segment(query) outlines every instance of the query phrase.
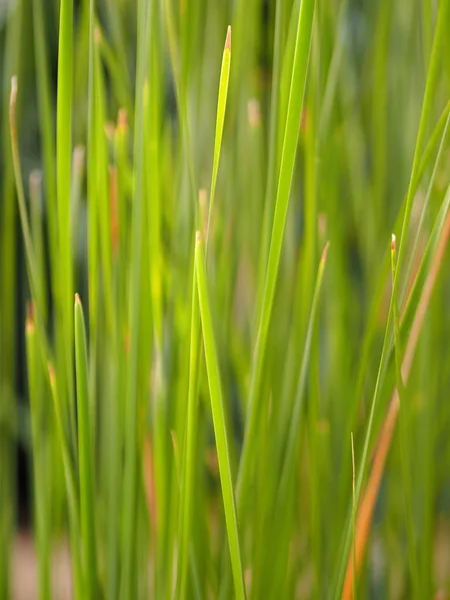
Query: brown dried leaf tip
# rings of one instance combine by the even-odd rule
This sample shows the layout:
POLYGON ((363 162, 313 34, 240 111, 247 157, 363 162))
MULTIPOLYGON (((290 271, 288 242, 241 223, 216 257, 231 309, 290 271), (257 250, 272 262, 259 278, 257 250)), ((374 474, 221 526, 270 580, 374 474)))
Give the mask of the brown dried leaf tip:
POLYGON ((119 129, 127 129, 128 125, 128 119, 127 112, 125 108, 121 108, 118 112, 117 127, 119 129))
POLYGON ((396 238, 395 234, 392 234, 391 241, 391 250, 395 252, 396 250, 396 238))
POLYGON ((29 301, 26 306, 26 330, 29 332, 33 330, 34 329, 35 317, 35 307, 33 301, 29 301))
POLYGON ((322 264, 325 263, 327 256, 329 248, 330 243, 331 242, 327 241, 323 250, 321 258, 321 262, 322 264))
POLYGON ((225 49, 228 49, 231 53, 231 26, 228 26, 226 40, 225 45, 225 49))

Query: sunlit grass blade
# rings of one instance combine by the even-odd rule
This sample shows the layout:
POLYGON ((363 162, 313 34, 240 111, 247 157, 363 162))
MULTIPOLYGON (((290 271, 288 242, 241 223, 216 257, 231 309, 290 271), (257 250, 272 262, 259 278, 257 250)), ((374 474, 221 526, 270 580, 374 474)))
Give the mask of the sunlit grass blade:
POLYGON ((227 435, 218 361, 215 344, 207 287, 204 257, 204 248, 199 231, 196 238, 195 257, 195 266, 197 282, 199 304, 202 326, 202 332, 209 386, 212 412, 223 498, 228 538, 235 590, 235 597, 241 600, 245 599, 245 588, 243 576, 236 510, 228 446, 227 435))
POLYGON ((94 489, 94 458, 91 435, 92 426, 91 421, 92 404, 89 398, 87 345, 83 311, 80 299, 76 294, 74 311, 75 327, 75 356, 76 372, 78 439, 79 480, 80 500, 80 516, 85 580, 84 594, 87 599, 94 599, 98 597, 98 585, 95 516, 94 489))
MULTIPOLYGON (((194 266, 191 326, 188 403, 184 467, 180 527, 181 525, 181 549, 179 557, 180 563, 178 578, 180 598, 184 598, 186 593, 188 563, 190 554, 189 549, 191 535, 192 513, 192 507, 194 492, 194 483, 195 471, 194 466, 198 417, 198 375, 201 338, 200 318, 196 270, 194 266)), ((205 256, 207 256, 212 211, 214 206, 215 193, 221 150, 229 82, 231 55, 231 27, 228 26, 220 73, 212 171, 210 201, 207 213, 207 218, 205 217, 206 207, 201 205, 204 194, 200 193, 199 203, 201 207, 199 211, 202 228, 206 228, 205 256)))
POLYGON ((207 249, 209 240, 211 218, 214 208, 215 193, 219 163, 226 107, 229 81, 231 56, 231 26, 228 27, 222 61, 219 84, 219 89, 216 122, 212 174, 209 209, 208 214, 208 222, 205 245, 207 249))

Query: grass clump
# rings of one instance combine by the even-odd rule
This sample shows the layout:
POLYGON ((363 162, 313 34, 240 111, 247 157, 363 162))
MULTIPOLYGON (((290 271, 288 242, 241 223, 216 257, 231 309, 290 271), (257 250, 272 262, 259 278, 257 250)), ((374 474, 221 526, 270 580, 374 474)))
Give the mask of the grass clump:
POLYGON ((446 270, 450 195, 448 128, 450 123, 449 0, 357 2, 350 0, 240 0, 233 2, 84 0, 72 1, 15 0, 0 16, 0 57, 3 78, 0 131, 0 598, 12 595, 11 556, 18 525, 15 480, 17 444, 32 459, 32 527, 38 563, 38 598, 58 597, 52 582, 53 554, 57 539, 69 540, 73 598, 336 598, 365 597, 425 598, 449 587, 450 580, 431 559, 449 539, 448 477, 450 412, 445 400, 450 373, 446 300, 450 283, 446 270))

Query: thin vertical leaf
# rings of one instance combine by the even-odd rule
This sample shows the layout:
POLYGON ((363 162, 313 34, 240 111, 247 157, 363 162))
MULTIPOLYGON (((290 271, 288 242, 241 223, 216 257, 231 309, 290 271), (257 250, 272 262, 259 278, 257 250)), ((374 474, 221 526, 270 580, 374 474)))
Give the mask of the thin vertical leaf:
POLYGON ((79 477, 81 530, 85 579, 84 596, 88 599, 94 599, 98 597, 98 582, 96 544, 94 486, 94 457, 91 436, 91 422, 88 380, 88 361, 86 336, 83 311, 80 298, 76 294, 74 311, 75 325, 75 353, 76 375, 78 431, 79 477))
POLYGON ((195 264, 200 312, 202 325, 202 331, 209 385, 212 412, 222 490, 223 499, 235 590, 235 596, 240 600, 246 599, 243 575, 236 510, 229 454, 227 434, 218 362, 213 330, 207 287, 203 244, 201 240, 201 235, 198 231, 196 239, 195 256, 195 264))
POLYGON ((250 476, 249 472, 255 444, 261 404, 261 386, 265 352, 280 260, 286 218, 295 159, 303 100, 305 91, 312 33, 315 4, 315 0, 304 0, 301 5, 297 26, 297 33, 284 137, 272 233, 261 313, 254 356, 245 433, 239 471, 237 488, 238 506, 244 501, 250 476))

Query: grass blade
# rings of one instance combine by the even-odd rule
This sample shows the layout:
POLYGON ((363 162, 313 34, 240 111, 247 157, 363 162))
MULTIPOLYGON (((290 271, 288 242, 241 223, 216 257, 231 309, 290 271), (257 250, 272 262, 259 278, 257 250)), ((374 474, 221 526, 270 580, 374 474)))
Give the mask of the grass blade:
POLYGON ((353 433, 351 433, 352 466, 352 518, 353 540, 353 544, 352 553, 353 557, 352 564, 353 573, 352 578, 352 586, 353 600, 357 600, 357 589, 356 566, 356 515, 357 511, 356 502, 356 478, 355 459, 354 448, 353 433))
MULTIPOLYGON (((356 571, 358 572, 361 567, 366 547, 376 501, 378 494, 384 469, 399 411, 400 406, 398 390, 395 389, 375 445, 376 450, 373 458, 371 472, 358 510, 356 528, 356 571)), ((419 306, 408 341, 401 369, 402 380, 406 382, 410 374, 412 363, 426 313, 442 263, 443 258, 450 236, 450 213, 447 212, 445 222, 440 231, 439 241, 420 300, 419 306)), ((341 599, 351 599, 352 571, 352 560, 347 566, 345 580, 341 599)), ((447 196, 450 197, 450 187, 447 191, 447 196)))
POLYGON ((43 416, 42 405, 44 378, 41 357, 37 340, 32 305, 30 305, 26 325, 27 362, 30 391, 30 402, 32 403, 31 418, 32 439, 34 456, 33 465, 34 484, 36 489, 35 504, 35 520, 38 554, 38 587, 40 600, 44 600, 50 597, 51 572, 50 567, 51 548, 50 539, 50 527, 48 509, 48 479, 45 472, 44 454, 45 444, 42 428, 43 416))
MULTIPOLYGON (((408 542, 408 553, 410 566, 412 585, 412 594, 415 598, 419 592, 418 574, 418 570, 415 539, 411 497, 411 480, 409 463, 408 459, 409 455, 409 451, 407 415, 407 408, 405 404, 406 393, 402 373, 402 354, 399 319, 398 312, 398 298, 394 296, 392 300, 393 307, 395 358, 396 384, 400 407, 400 444, 405 507, 408 542)), ((391 263, 392 283, 394 283, 397 265, 396 262, 396 239, 394 234, 392 234, 391 251, 391 263)))
POLYGON ((207 251, 209 238, 211 218, 214 208, 215 193, 219 163, 221 148, 226 106, 229 82, 231 55, 231 27, 229 26, 227 32, 226 40, 222 60, 219 84, 219 89, 217 110, 213 162, 209 210, 208 215, 208 221, 205 246, 207 251))
POLYGON ((84 596, 89 599, 94 599, 98 597, 98 584, 97 565, 94 498, 93 452, 91 441, 91 410, 88 385, 88 362, 86 336, 83 311, 80 298, 76 294, 74 311, 75 325, 75 353, 77 393, 79 474, 81 528, 85 577, 84 596))
POLYGON ((301 5, 297 27, 297 33, 285 130, 272 233, 260 319, 254 356, 245 433, 238 477, 237 491, 238 507, 247 495, 246 491, 250 476, 249 472, 255 443, 261 402, 261 384, 266 346, 278 272, 295 158, 301 114, 305 89, 310 50, 315 4, 314 0, 304 0, 301 5))
POLYGON ((147 68, 151 5, 143 0, 138 2, 138 60, 136 82, 136 99, 134 152, 135 162, 134 185, 134 198, 131 230, 132 238, 129 297, 129 342, 125 438, 126 450, 124 480, 124 497, 123 504, 124 526, 122 561, 123 568, 120 598, 128 598, 135 585, 133 566, 135 562, 134 550, 136 530, 137 490, 137 425, 138 375, 137 371, 139 335, 139 312, 140 308, 141 276, 142 235, 144 180, 143 175, 144 113, 143 104, 144 84, 147 68))
POLYGON ((84 585, 81 561, 81 552, 79 539, 80 525, 78 490, 74 470, 64 429, 63 420, 63 410, 55 370, 50 362, 48 365, 49 381, 54 409, 57 434, 62 456, 68 505, 72 567, 73 571, 74 593, 74 599, 79 600, 83 598, 84 585))
POLYGON ((195 485, 195 475, 196 467, 195 462, 198 428, 198 402, 199 356, 201 344, 198 342, 201 338, 199 305, 196 270, 194 267, 193 276, 191 330, 189 368, 189 378, 188 401, 186 431, 186 445, 184 465, 184 478, 181 499, 181 507, 182 511, 178 577, 179 585, 179 598, 183 599, 187 597, 187 587, 189 556, 189 545, 191 537, 192 521, 192 514, 195 485))
POLYGON ((227 434, 219 370, 207 289, 203 244, 201 240, 201 235, 198 231, 196 239, 195 254, 195 264, 200 312, 202 325, 202 331, 209 385, 215 435, 226 521, 235 590, 235 597, 239 600, 244 600, 246 596, 243 574, 235 502, 229 456, 227 434))
MULTIPOLYGON (((52 103, 48 63, 48 53, 47 42, 45 38, 45 24, 43 6, 43 0, 33 0, 33 24, 36 67, 36 81, 38 96, 39 118, 42 129, 42 144, 44 179, 46 195, 46 205, 47 209, 50 251, 50 259, 52 263, 52 271, 56 276, 57 239, 57 213, 55 159, 55 144, 54 137, 55 133, 54 116, 54 107, 52 103)), ((58 297, 58 279, 55 275, 52 279, 55 297, 58 297)))
POLYGON ((59 252, 58 275, 60 284, 59 309, 64 347, 64 359, 67 395, 68 400, 67 411, 74 442, 75 438, 73 368, 73 272, 71 252, 72 248, 71 223, 70 213, 71 201, 72 126, 73 66, 73 0, 61 0, 60 14, 58 54, 58 71, 56 145, 57 216, 58 224, 58 244, 59 252))
POLYGON ((37 279, 37 269, 29 221, 26 206, 25 195, 23 187, 22 173, 18 148, 18 140, 16 120, 16 104, 18 89, 17 78, 13 77, 11 83, 10 110, 10 130, 12 154, 13 166, 16 185, 20 219, 26 253, 28 276, 32 295, 40 312, 43 304, 39 292, 39 287, 37 279))
POLYGON ((327 242, 322 253, 317 274, 304 346, 300 371, 296 389, 292 414, 285 416, 289 418, 284 420, 284 432, 279 432, 278 437, 280 441, 286 439, 286 445, 282 458, 278 485, 276 487, 275 509, 271 521, 273 529, 272 536, 272 554, 270 554, 270 563, 266 564, 266 573, 270 567, 273 571, 272 579, 275 583, 275 598, 279 594, 281 581, 285 580, 285 571, 288 560, 289 537, 278 532, 277 515, 283 515, 283 507, 291 492, 301 428, 306 390, 311 349, 319 302, 329 245, 327 242))
MULTIPOLYGON (((185 467, 182 503, 181 532, 181 544, 179 580, 180 584, 180 597, 184 598, 186 593, 187 579, 187 572, 189 557, 189 543, 191 535, 192 509, 194 490, 194 464, 198 418, 197 406, 199 358, 201 342, 200 317, 198 299, 196 270, 194 267, 191 327, 188 402, 187 427, 185 467)), ((228 26, 220 74, 214 146, 213 163, 210 197, 206 229, 205 257, 207 257, 211 218, 214 205, 215 193, 220 157, 229 83, 231 56, 231 27, 228 26)), ((206 221, 204 217, 205 207, 202 203, 203 194, 200 194, 200 219, 206 221)), ((203 229, 206 223, 202 223, 203 229)))
MULTIPOLYGON (((413 204, 416 179, 420 163, 420 158, 423 150, 426 128, 431 108, 431 103, 437 81, 438 71, 439 55, 449 18, 450 4, 449 0, 443 0, 439 7, 438 17, 434 39, 432 53, 425 91, 411 174, 405 206, 400 244, 398 254, 397 272, 394 282, 393 297, 395 297, 400 280, 399 275, 406 246, 406 238, 413 204)), ((371 405, 369 420, 364 444, 356 495, 358 505, 366 469, 375 411, 389 353, 388 348, 390 336, 393 306, 391 297, 388 317, 376 384, 371 405)), ((337 578, 332 587, 334 597, 338 598, 341 592, 345 573, 345 567, 349 553, 351 541, 351 523, 346 527, 345 536, 344 551, 341 555, 337 578)))

